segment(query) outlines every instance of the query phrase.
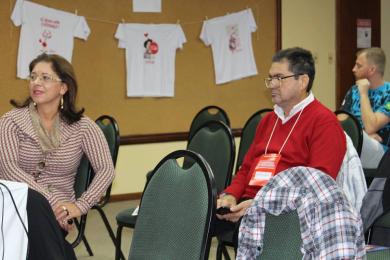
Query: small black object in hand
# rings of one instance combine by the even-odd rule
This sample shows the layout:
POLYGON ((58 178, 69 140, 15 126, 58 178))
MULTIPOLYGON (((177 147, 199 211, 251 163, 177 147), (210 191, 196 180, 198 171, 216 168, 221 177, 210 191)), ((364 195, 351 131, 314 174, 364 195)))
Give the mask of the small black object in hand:
POLYGON ((216 214, 221 215, 223 215, 228 214, 233 212, 229 209, 231 208, 225 207, 221 207, 216 210, 216 214))

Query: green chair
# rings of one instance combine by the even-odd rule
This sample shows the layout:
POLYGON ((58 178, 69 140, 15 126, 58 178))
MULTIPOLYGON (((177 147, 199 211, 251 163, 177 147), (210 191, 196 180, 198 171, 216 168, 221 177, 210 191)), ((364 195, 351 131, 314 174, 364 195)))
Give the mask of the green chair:
MULTIPOLYGON (((338 117, 338 115, 342 115, 347 119, 343 120, 339 120, 344 130, 350 137, 360 157, 361 153, 363 142, 363 131, 359 121, 356 119, 357 118, 348 112, 340 110, 338 110, 334 112, 338 117)), ((376 169, 370 169, 364 168, 364 173, 366 180, 367 185, 369 186, 375 176, 376 172, 376 169)))
MULTIPOLYGON (((108 115, 103 115, 95 120, 96 124, 100 127, 107 141, 114 166, 115 168, 116 164, 120 142, 120 137, 118 124, 114 118, 108 115)), ((110 184, 106 191, 106 192, 99 202, 91 208, 98 211, 103 221, 111 239, 113 242, 116 249, 116 238, 114 233, 110 225, 107 217, 103 209, 104 206, 109 202, 111 193, 112 184, 110 184)), ((121 259, 125 259, 122 252, 120 252, 121 256, 121 259)), ((92 169, 92 174, 94 177, 94 173, 92 169)))
MULTIPOLYGON (((74 189, 75 191, 75 197, 78 198, 86 191, 91 181, 92 177, 91 167, 87 157, 83 155, 80 162, 75 179, 74 189)), ((77 227, 78 231, 77 235, 75 239, 71 244, 73 248, 74 248, 80 244, 80 242, 84 240, 85 245, 88 252, 91 257, 93 255, 92 251, 88 243, 85 238, 84 234, 86 225, 87 214, 81 216, 79 221, 77 218, 74 219, 76 227, 77 227)))
POLYGON ((363 137, 362 128, 359 122, 355 116, 350 113, 346 111, 341 110, 337 110, 333 113, 335 113, 343 129, 348 135, 351 139, 358 154, 360 156, 362 148, 363 141, 363 137), (344 118, 342 119, 339 118, 344 118))
MULTIPOLYGON (((242 130, 241 138, 236 162, 235 173, 238 171, 249 148, 253 141, 256 131, 258 125, 260 121, 265 115, 274 110, 267 108, 258 111, 253 114, 246 122, 242 130)), ((218 242, 216 259, 218 260, 222 259, 222 253, 225 259, 230 259, 226 246, 237 247, 233 241, 234 232, 226 232, 228 233, 218 236, 218 242)))
POLYGON ((180 150, 167 155, 156 167, 146 185, 141 201, 139 213, 132 239, 129 258, 138 260, 149 259, 157 260, 162 259, 178 260, 187 259, 207 259, 211 239, 209 231, 211 227, 215 211, 216 193, 212 171, 207 162, 199 155, 193 152, 185 150, 180 150), (177 160, 183 158, 193 162, 188 168, 179 166, 177 160))
MULTIPOLYGON (((101 129, 107 141, 113 162, 114 166, 116 165, 117 157, 119 148, 120 140, 119 129, 118 125, 116 121, 113 117, 106 115, 101 115, 95 122, 101 129)), ((114 233, 110 225, 106 215, 103 208, 108 202, 110 198, 111 190, 111 183, 106 192, 99 202, 91 208, 98 211, 103 221, 113 243, 116 249, 116 238, 114 233)), ((87 185, 83 184, 80 186, 82 187, 79 192, 80 196, 88 187, 90 182, 93 178, 95 174, 87 159, 85 157, 80 166, 84 171, 88 163, 88 170, 90 175, 90 179, 87 185), (87 162, 84 161, 87 160, 87 162)), ((80 228, 83 232, 80 232, 82 236, 81 238, 84 243, 87 250, 90 256, 94 255, 93 254, 91 248, 86 238, 84 233, 86 224, 86 216, 80 223, 80 228)), ((121 259, 125 259, 122 252, 120 252, 121 259)), ((77 239, 78 243, 80 243, 79 239, 77 239)), ((76 181, 77 184, 80 181, 76 181)), ((76 196, 77 198, 77 191, 76 196)))
POLYGON ((249 148, 253 141, 256 131, 258 125, 260 121, 265 115, 273 110, 269 108, 265 108, 258 111, 253 114, 246 122, 242 130, 239 148, 237 158, 235 170, 236 173, 238 171, 249 148))
POLYGON ((367 260, 389 260, 390 258, 390 248, 388 249, 386 249, 377 251, 367 252, 366 257, 367 260))
MULTIPOLYGON (((220 121, 208 121, 198 128, 190 139, 187 146, 187 150, 190 150, 200 154, 209 164, 213 172, 216 184, 217 192, 221 192, 230 184, 232 176, 233 167, 235 156, 235 143, 234 138, 230 129, 227 125, 220 121)), ((184 164, 189 163, 186 160, 184 164)))
POLYGON ((384 155, 381 160, 379 164, 374 177, 377 178, 386 178, 386 183, 385 183, 382 195, 382 201, 383 213, 375 219, 373 223, 367 230, 366 235, 367 239, 367 243, 370 244, 372 240, 372 237, 375 232, 375 228, 381 228, 390 229, 390 169, 390 149, 384 155))
MULTIPOLYGON (((220 192, 230 183, 231 179, 235 155, 235 145, 234 138, 229 127, 221 121, 209 121, 197 129, 187 145, 187 150, 190 150, 200 154, 209 164, 214 174, 217 191, 220 192)), ((131 216, 135 208, 130 208, 121 211, 116 217, 118 227, 117 230, 117 242, 120 249, 122 232, 124 227, 133 228, 136 226, 137 216, 131 216)), ((185 158, 184 162, 184 166, 192 164, 191 158, 185 158)), ((119 259, 118 254, 115 259, 119 259)))
POLYGON ((213 106, 208 106, 200 110, 195 116, 192 120, 190 128, 189 133, 188 139, 191 139, 193 135, 200 126, 209 121, 221 121, 230 127, 230 121, 226 112, 221 108, 217 106, 211 105, 213 106))
POLYGON ((264 235, 263 244, 263 249, 261 255, 256 259, 280 259, 289 260, 302 259, 303 255, 300 250, 302 243, 300 228, 299 218, 296 210, 276 216, 270 214, 266 214, 264 235))

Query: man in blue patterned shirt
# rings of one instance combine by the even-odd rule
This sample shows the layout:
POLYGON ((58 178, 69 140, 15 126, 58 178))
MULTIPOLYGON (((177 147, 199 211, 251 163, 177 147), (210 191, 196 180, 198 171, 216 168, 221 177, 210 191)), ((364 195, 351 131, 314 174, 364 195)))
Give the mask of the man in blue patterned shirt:
MULTIPOLYGON (((352 70, 356 79, 356 83, 347 93, 342 104, 341 110, 347 111, 355 116, 359 121, 363 129, 363 144, 361 156, 362 164, 364 168, 376 168, 385 151, 389 148, 390 142, 390 82, 385 82, 383 78, 386 60, 385 54, 381 48, 369 48, 358 51, 355 65, 352 70)), ((341 114, 338 119, 343 119, 341 114)))

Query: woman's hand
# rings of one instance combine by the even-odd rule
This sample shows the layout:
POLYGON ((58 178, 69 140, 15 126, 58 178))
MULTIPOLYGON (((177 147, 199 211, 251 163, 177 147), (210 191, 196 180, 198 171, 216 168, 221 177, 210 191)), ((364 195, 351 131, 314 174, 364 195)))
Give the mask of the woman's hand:
POLYGON ((59 202, 61 203, 56 204, 54 212, 57 220, 62 229, 69 231, 73 226, 73 222, 72 224, 73 218, 75 218, 81 216, 81 212, 79 208, 73 203, 59 202))

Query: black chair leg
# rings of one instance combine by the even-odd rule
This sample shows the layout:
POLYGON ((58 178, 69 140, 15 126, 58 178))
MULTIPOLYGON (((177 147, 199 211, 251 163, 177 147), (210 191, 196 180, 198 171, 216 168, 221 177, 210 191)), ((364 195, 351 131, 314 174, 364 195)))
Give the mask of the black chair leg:
POLYGON ((222 260, 222 254, 224 258, 224 259, 229 260, 230 260, 230 256, 224 244, 219 241, 218 242, 216 253, 216 260, 222 260))
MULTIPOLYGON (((91 248, 84 234, 82 236, 82 240, 89 255, 89 256, 93 256, 93 253, 91 248)), ((77 219, 75 219, 75 223, 76 227, 79 231, 80 232, 81 232, 80 229, 81 228, 80 223, 77 219)), ((78 246, 78 243, 77 244, 78 246)))
MULTIPOLYGON (((117 246, 117 240, 113 231, 105 214, 102 208, 98 206, 95 206, 94 209, 96 209, 99 213, 105 225, 108 232, 115 247, 115 248, 119 248, 117 246)), ((125 260, 125 258, 122 252, 120 246, 119 249, 120 259, 125 260)))
POLYGON ((116 240, 116 245, 115 256, 115 260, 119 260, 120 258, 120 254, 122 253, 121 250, 121 238, 123 226, 118 224, 116 240))
POLYGON ((226 260, 230 260, 230 256, 225 246, 224 245, 220 245, 222 246, 222 252, 224 256, 224 257, 226 260))
POLYGON ((222 260, 222 247, 218 241, 218 244, 216 252, 216 260, 222 260))
POLYGON ((89 255, 89 256, 93 256, 93 253, 88 241, 87 240, 85 236, 84 234, 82 240, 89 255))

